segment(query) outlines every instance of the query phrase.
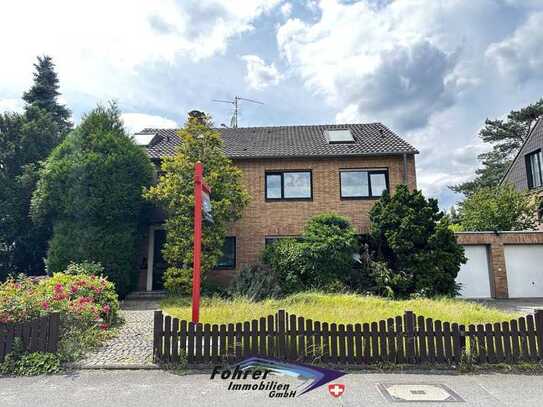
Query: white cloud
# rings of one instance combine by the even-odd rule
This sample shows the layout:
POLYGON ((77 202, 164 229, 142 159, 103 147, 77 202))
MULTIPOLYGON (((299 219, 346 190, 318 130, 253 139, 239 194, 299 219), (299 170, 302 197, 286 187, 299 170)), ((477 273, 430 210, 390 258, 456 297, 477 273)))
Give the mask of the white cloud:
POLYGON ((2 53, 9 56, 9 63, 0 64, 0 98, 4 94, 17 94, 28 87, 32 79, 32 65, 38 55, 47 54, 53 57, 61 80, 62 90, 68 89, 79 98, 91 96, 100 99, 119 98, 134 99, 145 97, 135 88, 139 88, 138 67, 159 64, 172 64, 180 55, 190 61, 201 61, 211 56, 224 53, 230 41, 242 34, 254 29, 253 21, 279 4, 281 0, 190 0, 176 1, 118 0, 114 1, 102 0, 76 2, 69 0, 60 0, 50 3, 41 1, 22 0, 3 4, 0 16, 0 38, 14 40, 2 41, 2 53))
POLYGON ((280 8, 280 10, 283 16, 289 18, 292 12, 292 4, 288 2, 286 3, 284 3, 280 8))
POLYGON ((312 24, 295 18, 289 20, 279 28, 277 35, 278 46, 283 56, 294 68, 310 89, 325 96, 329 104, 339 109, 338 117, 355 115, 360 119, 376 119, 375 114, 386 116, 395 128, 410 129, 424 126, 433 112, 444 109, 453 102, 456 82, 449 80, 456 66, 458 46, 452 46, 439 38, 434 31, 435 24, 428 16, 440 12, 441 8, 428 3, 408 1, 395 2, 383 8, 375 8, 365 2, 349 4, 328 0, 320 3, 321 18, 312 24))
POLYGON ((486 52, 487 57, 493 62, 497 63, 499 69, 503 76, 509 76, 511 75, 521 82, 536 76, 540 76, 543 71, 543 13, 535 13, 528 18, 526 22, 515 31, 512 36, 508 37, 502 41, 490 44, 486 52))
POLYGON ((177 128, 178 126, 176 122, 172 120, 159 116, 142 113, 123 113, 121 116, 125 127, 128 131, 131 134, 135 133, 144 129, 145 128, 177 128))
POLYGON ((242 58, 246 63, 247 72, 246 81, 251 88, 256 89, 262 89, 272 85, 277 85, 282 78, 282 74, 277 69, 274 64, 267 65, 263 59, 256 55, 244 55, 242 58))

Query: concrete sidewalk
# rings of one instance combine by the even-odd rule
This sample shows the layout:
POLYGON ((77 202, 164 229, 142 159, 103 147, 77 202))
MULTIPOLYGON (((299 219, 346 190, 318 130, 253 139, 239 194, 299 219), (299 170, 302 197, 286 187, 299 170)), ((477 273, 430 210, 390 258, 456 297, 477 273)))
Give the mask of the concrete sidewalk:
POLYGON ((178 406, 252 406, 387 406, 391 407, 400 405, 433 407, 438 406, 525 406, 543 406, 543 377, 539 376, 493 374, 477 375, 442 375, 357 373, 344 376, 335 382, 345 384, 345 394, 339 398, 331 397, 326 385, 294 399, 271 399, 264 391, 227 391, 228 381, 210 380, 209 374, 177 375, 162 371, 81 371, 69 375, 26 378, 0 378, 0 407, 23 406, 35 407, 80 406, 99 407, 118 406, 178 406), (380 392, 379 385, 403 384, 444 384, 465 401, 455 402, 391 402, 380 392))

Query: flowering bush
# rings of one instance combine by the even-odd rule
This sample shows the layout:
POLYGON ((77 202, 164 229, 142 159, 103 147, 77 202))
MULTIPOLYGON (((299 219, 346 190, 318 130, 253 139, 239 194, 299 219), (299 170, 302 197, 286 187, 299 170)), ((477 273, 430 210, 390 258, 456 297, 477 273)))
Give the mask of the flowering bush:
POLYGON ((92 275, 70 275, 62 273, 55 273, 52 277, 36 282, 22 275, 16 279, 9 279, 4 283, 0 285, 0 322, 17 322, 43 316, 53 312, 60 312, 62 320, 71 320, 88 326, 94 325, 106 330, 117 317, 119 306, 116 292, 113 284, 105 278, 92 275))

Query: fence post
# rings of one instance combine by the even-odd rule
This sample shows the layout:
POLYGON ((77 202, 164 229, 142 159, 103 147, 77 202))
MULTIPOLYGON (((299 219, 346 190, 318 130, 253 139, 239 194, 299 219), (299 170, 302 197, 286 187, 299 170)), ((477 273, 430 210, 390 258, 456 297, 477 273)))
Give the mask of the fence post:
POLYGON ((404 313, 405 328, 407 337, 406 352, 407 359, 407 363, 416 363, 415 344, 415 339, 414 335, 415 327, 414 321, 415 321, 413 312, 408 310, 404 313))
POLYGON ((49 331, 47 351, 52 353, 57 352, 58 348, 59 333, 60 325, 60 313, 52 313, 49 318, 49 331))
POLYGON ((286 334, 286 315, 285 310, 279 310, 276 315, 277 332, 278 338, 278 359, 287 359, 286 334))
POLYGON ((162 311, 158 310, 154 312, 153 344, 153 358, 155 362, 159 362, 162 356, 162 341, 163 331, 162 333, 163 327, 163 316, 162 311))
POLYGON ((543 360, 543 309, 536 309, 535 312, 535 320, 537 339, 538 350, 539 360, 543 360))

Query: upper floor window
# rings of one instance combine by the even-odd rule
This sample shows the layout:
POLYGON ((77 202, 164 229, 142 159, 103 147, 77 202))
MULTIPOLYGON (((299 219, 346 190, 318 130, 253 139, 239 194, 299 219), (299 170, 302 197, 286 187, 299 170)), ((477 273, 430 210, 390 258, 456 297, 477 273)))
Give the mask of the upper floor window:
POLYGON ((312 173, 308 170, 302 171, 288 171, 266 172, 266 200, 308 199, 312 199, 312 173))
POLYGON ((538 150, 526 155, 526 169, 528 173, 528 188, 537 188, 541 186, 543 178, 541 175, 541 160, 542 162, 541 150, 538 150))
POLYGON ((377 170, 373 171, 365 170, 349 170, 340 170, 340 188, 341 198, 353 199, 360 198, 379 198, 384 191, 388 190, 388 172, 385 170, 377 170))

